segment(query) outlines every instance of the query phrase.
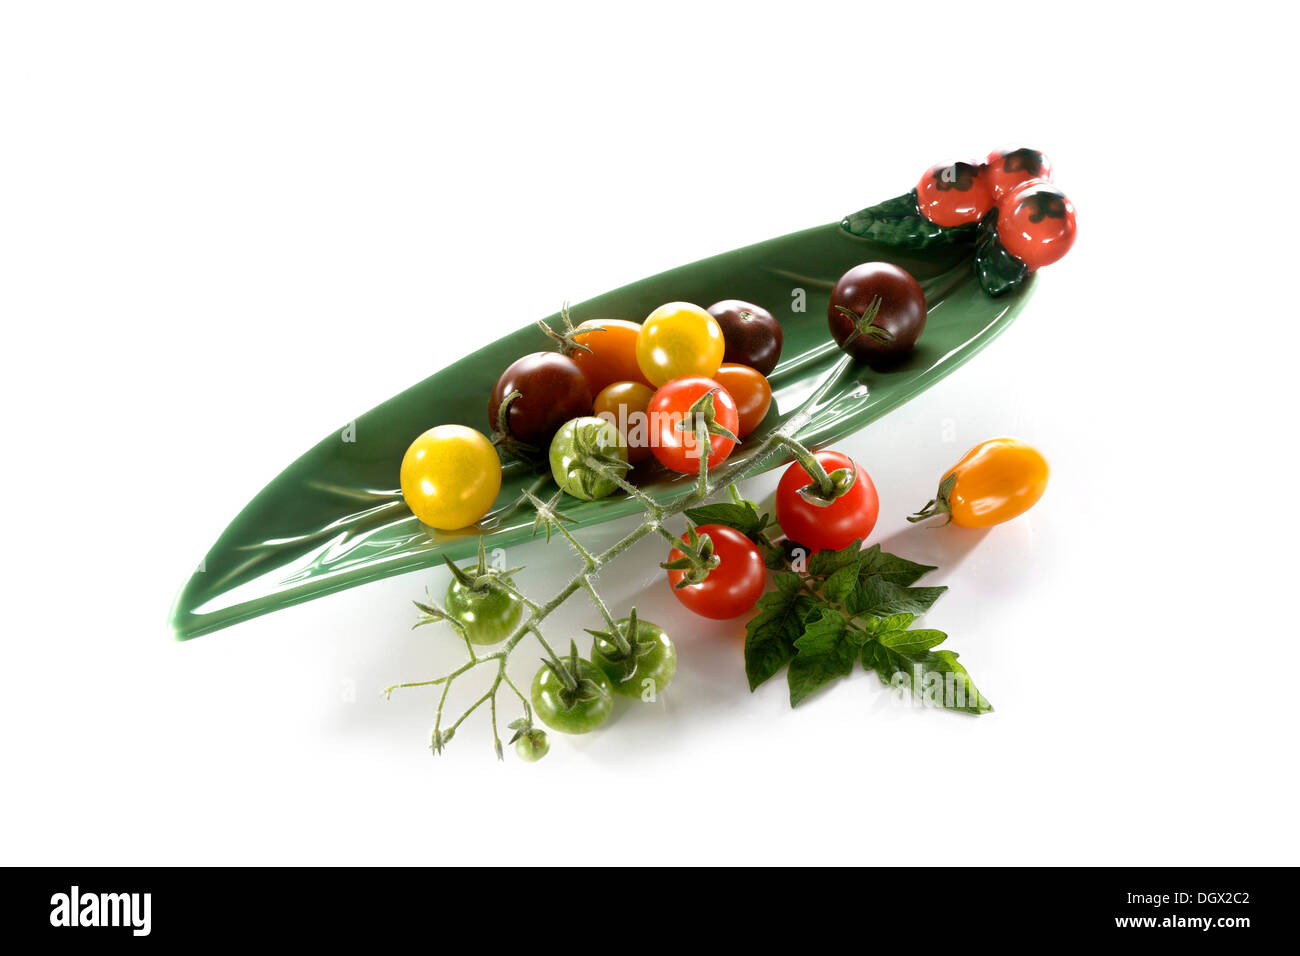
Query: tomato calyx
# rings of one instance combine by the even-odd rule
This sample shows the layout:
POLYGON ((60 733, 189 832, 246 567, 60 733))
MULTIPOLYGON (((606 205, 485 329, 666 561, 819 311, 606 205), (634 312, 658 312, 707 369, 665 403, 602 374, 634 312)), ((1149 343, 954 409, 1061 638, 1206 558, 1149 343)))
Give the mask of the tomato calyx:
POLYGON ((710 572, 719 566, 721 560, 715 552, 714 544, 708 534, 700 535, 694 525, 688 525, 685 541, 675 543, 674 547, 682 554, 680 558, 661 563, 659 567, 669 571, 680 570, 684 572, 682 578, 674 586, 675 590, 702 583, 706 580, 710 572))
POLYGON ((936 496, 914 514, 907 516, 907 520, 912 523, 917 523, 942 514, 948 516, 942 524, 929 526, 933 528, 945 527, 952 522, 950 499, 958 477, 955 472, 948 475, 941 481, 936 496))
POLYGON ((540 329, 562 354, 572 357, 576 352, 584 352, 594 354, 594 350, 577 340, 577 335, 597 331, 606 331, 602 326, 590 326, 580 329, 575 326, 572 320, 569 304, 566 300, 562 305, 560 315, 562 326, 560 330, 555 329, 542 320, 536 322, 540 329))
POLYGON ((451 727, 444 730, 435 728, 431 733, 430 742, 430 749, 435 755, 440 755, 447 744, 453 739, 455 732, 455 728, 451 727))
POLYGON ((814 481, 798 490, 799 496, 804 500, 818 507, 827 507, 846 494, 854 485, 857 479, 856 467, 852 468, 837 468, 825 474, 825 482, 819 482, 814 475, 814 481))
POLYGON ((837 468, 828 473, 816 456, 800 443, 785 439, 782 443, 789 449, 794 457, 812 479, 810 483, 798 489, 798 495, 805 501, 818 507, 828 507, 851 490, 855 485, 857 478, 857 466, 850 461, 850 466, 837 468))
POLYGON ((610 453, 600 441, 603 426, 585 422, 574 427, 574 444, 583 464, 617 483, 631 467, 631 463, 615 454, 610 453))
POLYGON ((562 708, 566 712, 571 711, 581 703, 608 698, 608 693, 594 680, 581 676, 580 666, 582 662, 575 642, 571 641, 571 648, 568 660, 542 658, 542 662, 563 686, 558 695, 562 708))
POLYGON ((537 514, 532 527, 532 537, 536 537, 537 533, 544 528, 546 533, 546 539, 549 544, 553 529, 560 529, 564 535, 569 533, 560 527, 562 522, 573 523, 576 519, 558 510, 556 506, 563 495, 562 490, 556 492, 549 501, 543 502, 530 491, 525 488, 523 495, 533 506, 537 514))
POLYGON ((497 589, 513 590, 513 575, 523 570, 522 566, 509 569, 499 569, 488 564, 483 540, 480 536, 478 544, 477 564, 468 568, 461 568, 444 554, 443 559, 455 579, 464 587, 476 593, 482 594, 497 589))
POLYGON ((878 316, 882 303, 881 296, 875 296, 861 315, 842 305, 835 305, 837 311, 849 318, 854 327, 852 331, 839 346, 843 349, 861 335, 883 342, 888 342, 893 338, 893 334, 887 329, 873 324, 878 316))
POLYGON ((637 660, 655 651, 658 645, 653 641, 639 639, 637 611, 633 608, 624 622, 617 622, 607 630, 585 629, 587 633, 599 640, 606 641, 615 646, 609 650, 602 652, 603 657, 620 668, 621 672, 620 681, 627 681, 637 672, 637 660))
MULTIPOLYGON (((690 406, 680 422, 676 423, 675 429, 684 433, 693 432, 699 437, 699 425, 703 424, 705 432, 710 436, 722 437, 733 442, 739 443, 739 438, 717 420, 713 396, 719 389, 715 387, 704 394, 690 406)), ((708 445, 707 438, 701 444, 708 445)))

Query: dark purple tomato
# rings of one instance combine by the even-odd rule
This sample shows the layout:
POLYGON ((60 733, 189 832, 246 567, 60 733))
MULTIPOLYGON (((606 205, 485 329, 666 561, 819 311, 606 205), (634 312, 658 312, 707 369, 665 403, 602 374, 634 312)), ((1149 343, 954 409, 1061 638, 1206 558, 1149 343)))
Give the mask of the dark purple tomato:
POLYGON ((520 394, 508 406, 506 414, 508 435, 538 450, 545 450, 554 434, 569 420, 592 414, 592 396, 586 377, 573 360, 557 352, 536 352, 518 359, 501 374, 492 391, 489 406, 489 422, 495 432, 498 428, 500 407, 504 399, 516 390, 520 394))
POLYGON ((831 293, 828 317, 830 331, 838 345, 856 360, 865 362, 875 368, 885 368, 897 364, 911 352, 924 329, 927 313, 925 296, 918 282, 905 270, 887 262, 868 262, 851 268, 838 280, 831 293))
POLYGON ((709 307, 708 311, 721 327, 725 344, 724 363, 745 365, 756 370, 765 376, 770 374, 778 362, 783 346, 783 332, 778 322, 770 312, 757 305, 735 299, 721 301, 709 307))

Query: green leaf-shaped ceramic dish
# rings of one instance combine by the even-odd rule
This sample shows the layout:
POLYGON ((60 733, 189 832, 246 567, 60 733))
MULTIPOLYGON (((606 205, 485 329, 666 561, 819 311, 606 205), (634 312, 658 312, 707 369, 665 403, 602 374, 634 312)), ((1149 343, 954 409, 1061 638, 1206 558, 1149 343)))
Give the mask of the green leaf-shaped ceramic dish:
MULTIPOLYGON (((772 410, 747 447, 793 414, 803 419, 795 437, 818 448, 858 430, 934 384, 976 354, 1010 323, 1032 293, 1033 279, 995 299, 981 290, 973 265, 973 242, 938 243, 908 250, 869 241, 848 231, 860 220, 844 220, 769 240, 658 274, 573 306, 574 319, 624 318, 639 321, 665 301, 683 300, 705 305, 733 297, 766 306, 781 322, 784 333, 783 359, 770 377, 774 395, 772 410), (827 323, 828 294, 839 276, 854 264, 875 260, 891 261, 915 274, 926 292, 930 312, 924 334, 907 363, 884 374, 850 364, 829 338, 827 323)), ((502 488, 493 511, 476 528, 442 533, 419 524, 398 493, 398 467, 410 441, 437 423, 461 423, 487 432, 487 397, 499 373, 518 356, 548 347, 544 336, 532 323, 445 368, 356 419, 347 431, 331 434, 290 465, 244 508, 207 554, 175 602, 170 621, 176 637, 187 639, 342 589, 471 555, 483 535, 488 548, 512 546, 532 536, 533 514, 515 504, 525 486, 546 497, 555 489, 551 480, 514 461, 506 465, 502 488)), ((593 502, 566 500, 563 507, 579 528, 633 513, 640 507, 622 496, 593 502)), ((633 480, 660 501, 690 493, 689 477, 668 474, 650 461, 633 473, 633 480)), ((755 464, 754 472, 783 463, 779 457, 755 464)), ((558 314, 545 320, 558 327, 558 314)), ((744 445, 732 459, 744 458, 744 445)))

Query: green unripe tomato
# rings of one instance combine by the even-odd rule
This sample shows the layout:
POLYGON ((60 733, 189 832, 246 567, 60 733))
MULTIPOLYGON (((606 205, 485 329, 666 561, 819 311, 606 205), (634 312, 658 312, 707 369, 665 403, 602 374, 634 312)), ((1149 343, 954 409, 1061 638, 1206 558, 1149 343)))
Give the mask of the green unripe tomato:
POLYGON ((572 496, 586 500, 595 500, 608 496, 618 489, 617 483, 590 466, 584 459, 589 456, 602 460, 606 466, 616 470, 625 471, 628 463, 628 452, 624 438, 614 424, 602 418, 588 416, 570 420, 554 435, 549 450, 549 461, 553 477, 560 488, 572 496))
POLYGON ((565 710, 564 684, 545 664, 537 673, 531 686, 531 699, 534 711, 550 729, 569 734, 582 734, 596 729, 608 718, 613 706, 612 688, 604 672, 585 660, 580 659, 576 676, 581 680, 591 680, 599 692, 594 698, 576 701, 569 709, 565 710))
POLYGON ((522 620, 523 604, 518 597, 500 585, 490 582, 479 588, 468 586, 453 577, 446 594, 445 607, 450 617, 460 622, 470 642, 477 645, 490 645, 500 642, 512 634, 522 620))
POLYGON ((527 762, 535 762, 543 758, 549 751, 549 741, 545 732, 537 728, 524 732, 515 743, 515 749, 518 757, 527 762))
MULTIPOLYGON (((636 656, 634 671, 628 677, 626 665, 615 642, 606 637, 595 636, 592 650, 592 663, 602 670, 608 678, 615 693, 627 697, 645 697, 648 691, 655 696, 669 685, 675 673, 677 657, 674 645, 663 629, 651 622, 638 619, 636 623, 636 643, 651 644, 651 648, 636 656)), ((631 618, 625 618, 616 622, 620 632, 626 637, 631 618)))

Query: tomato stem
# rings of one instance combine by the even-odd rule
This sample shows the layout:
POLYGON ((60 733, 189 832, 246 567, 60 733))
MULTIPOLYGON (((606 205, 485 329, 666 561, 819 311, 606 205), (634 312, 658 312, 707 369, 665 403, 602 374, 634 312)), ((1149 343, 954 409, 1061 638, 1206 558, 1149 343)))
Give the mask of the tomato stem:
POLYGON ((850 343, 860 335, 886 342, 893 338, 892 333, 887 329, 873 324, 879 313, 882 303, 881 296, 875 296, 861 315, 842 305, 837 305, 835 309, 850 318, 854 326, 853 330, 840 345, 842 349, 847 347, 850 343))
POLYGON ((800 489, 799 493, 806 501, 819 507, 826 507, 845 494, 852 488, 856 480, 856 466, 849 469, 839 468, 828 474, 815 455, 798 441, 781 435, 778 440, 782 445, 790 450, 793 456, 808 474, 811 480, 810 484, 800 489))
MULTIPOLYGON (((785 449, 808 470, 818 493, 826 486, 832 498, 851 486, 852 474, 847 475, 848 484, 837 492, 840 469, 828 476, 811 452, 792 435, 808 423, 808 409, 820 401, 827 387, 848 366, 842 361, 831 370, 830 375, 778 429, 766 437, 749 457, 731 462, 714 476, 709 470, 710 435, 736 437, 715 421, 711 392, 701 399, 691 426, 701 456, 699 472, 689 494, 668 505, 657 502, 625 478, 623 470, 591 456, 590 464, 644 506, 644 521, 599 554, 586 549, 565 525, 573 519, 557 509, 563 492, 544 502, 526 488, 516 505, 528 504, 536 511, 535 532, 544 528, 548 537, 557 530, 582 560, 582 568, 549 600, 541 604, 524 596, 508 577, 508 572, 490 571, 493 586, 501 587, 521 600, 529 613, 497 651, 478 657, 470 646, 470 660, 448 673, 432 680, 394 684, 384 690, 386 696, 396 689, 441 686, 430 743, 433 752, 439 755, 463 722, 486 701, 491 707, 494 751, 501 754, 496 718, 496 696, 503 683, 519 698, 524 712, 521 726, 532 727, 532 710, 527 697, 506 674, 506 662, 526 636, 533 635, 545 653, 543 661, 564 684, 564 697, 575 701, 592 692, 591 682, 580 679, 576 669, 577 649, 572 642, 569 663, 557 655, 541 633, 540 624, 578 590, 586 590, 609 625, 614 644, 625 654, 635 657, 635 625, 630 638, 617 627, 612 611, 600 596, 593 579, 605 567, 648 535, 656 532, 682 554, 683 586, 705 578, 719 562, 709 539, 688 526, 686 542, 679 539, 664 526, 666 521, 703 502, 717 491, 761 470, 765 461, 785 449), (442 724, 446 701, 453 682, 473 668, 494 662, 496 672, 488 689, 444 731, 442 724)), ((430 622, 446 619, 463 636, 463 627, 432 602, 418 605, 430 622)), ((497 415, 502 444, 517 444, 504 430, 509 403, 521 396, 516 390, 506 397, 497 415)))
POLYGON ((947 519, 941 524, 929 526, 933 528, 945 527, 952 522, 950 499, 957 478, 956 473, 946 475, 942 480, 935 497, 914 514, 908 516, 907 520, 912 523, 917 523, 942 514, 946 515, 947 519))
MULTIPOLYGON (((559 332, 540 319, 536 324, 546 336, 556 344, 558 350, 563 354, 571 357, 576 351, 583 351, 594 354, 594 350, 576 340, 578 332, 572 321, 569 304, 566 300, 562 305, 560 313, 562 328, 559 332)), ((589 326, 581 332, 606 331, 602 326, 589 326)))
POLYGON ((508 413, 510 404, 522 397, 522 393, 517 388, 505 396, 498 408, 496 426, 492 441, 493 445, 501 448, 514 457, 526 462, 532 462, 541 451, 534 446, 521 441, 512 434, 508 425, 508 413))

